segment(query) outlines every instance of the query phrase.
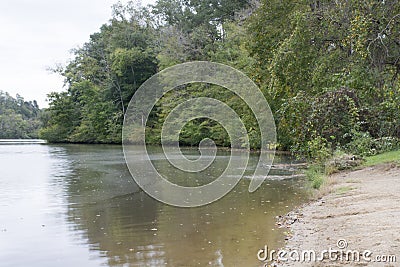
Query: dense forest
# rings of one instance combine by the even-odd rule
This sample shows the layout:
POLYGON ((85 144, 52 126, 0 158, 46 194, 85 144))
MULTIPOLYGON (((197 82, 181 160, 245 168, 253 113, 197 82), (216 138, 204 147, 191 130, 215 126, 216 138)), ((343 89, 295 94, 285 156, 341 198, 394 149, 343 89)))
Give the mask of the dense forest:
MULTIPOLYGON (((175 64, 198 60, 205 60, 227 64, 244 72, 260 87, 270 105, 275 117, 278 134, 278 145, 280 149, 298 152, 311 157, 322 157, 337 149, 349 150, 359 154, 371 154, 398 147, 400 135, 400 90, 398 77, 400 70, 400 4, 393 0, 298 0, 158 0, 154 5, 144 7, 135 2, 113 5, 113 17, 96 32, 92 34, 87 42, 75 50, 69 63, 54 70, 64 77, 67 88, 65 92, 48 94, 50 105, 42 119, 43 126, 39 136, 51 142, 103 143, 120 143, 123 119, 129 101, 141 84, 155 73, 175 64)), ((226 103, 236 111, 244 121, 249 134, 252 148, 260 148, 258 125, 248 107, 235 95, 220 87, 204 84, 187 85, 187 90, 167 94, 155 107, 147 124, 148 144, 159 144, 161 126, 169 111, 187 98, 202 96, 213 97, 226 103)), ((185 145, 195 145, 205 137, 212 138, 218 145, 229 146, 229 139, 223 128, 217 123, 205 119, 192 121, 185 126, 181 134, 181 142, 185 145)))
POLYGON ((38 137, 38 132, 41 124, 39 119, 40 111, 39 107, 36 101, 26 101, 19 94, 15 98, 11 96, 6 92, 0 91, 0 139, 30 139, 38 137))

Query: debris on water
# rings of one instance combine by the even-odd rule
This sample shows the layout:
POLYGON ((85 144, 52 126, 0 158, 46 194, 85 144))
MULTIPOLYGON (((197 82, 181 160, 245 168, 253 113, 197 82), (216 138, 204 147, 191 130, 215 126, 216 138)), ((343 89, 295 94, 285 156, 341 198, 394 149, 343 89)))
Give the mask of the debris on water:
POLYGON ((153 231, 157 231, 159 229, 155 228, 153 228, 149 230, 153 231))

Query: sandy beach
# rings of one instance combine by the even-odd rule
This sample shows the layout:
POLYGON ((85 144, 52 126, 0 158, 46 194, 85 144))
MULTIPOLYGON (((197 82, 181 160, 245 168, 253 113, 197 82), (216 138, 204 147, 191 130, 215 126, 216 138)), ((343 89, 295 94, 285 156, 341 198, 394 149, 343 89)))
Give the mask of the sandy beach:
POLYGON ((277 266, 400 266, 400 168, 392 164, 386 164, 354 171, 337 173, 329 177, 329 192, 321 198, 294 211, 287 216, 290 220, 288 243, 277 266), (311 256, 310 251, 316 252, 314 261, 311 256))

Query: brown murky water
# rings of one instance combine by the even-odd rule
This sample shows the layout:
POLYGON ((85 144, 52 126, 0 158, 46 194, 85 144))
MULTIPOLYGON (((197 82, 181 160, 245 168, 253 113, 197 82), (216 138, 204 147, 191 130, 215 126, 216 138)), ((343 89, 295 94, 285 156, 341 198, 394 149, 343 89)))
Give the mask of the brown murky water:
MULTIPOLYGON (((275 216, 284 214, 305 200, 304 181, 298 178, 279 179, 292 174, 292 170, 277 168, 256 192, 248 193, 249 180, 245 178, 225 197, 215 203, 197 208, 177 208, 157 202, 138 189, 126 168, 121 146, 79 145, 4 144, 0 146, 0 266, 55 266, 59 267, 84 266, 261 266, 262 262, 257 259, 257 251, 267 245, 272 249, 283 245, 283 231, 275 227, 275 216)), ((151 154, 157 169, 180 184, 202 184, 213 175, 217 176, 228 162, 229 152, 221 152, 207 174, 193 174, 192 177, 174 170, 163 157, 159 148, 153 148, 151 154)), ((247 173, 250 174, 257 161, 257 155, 252 153, 247 173)), ((292 162, 288 157, 276 156, 275 165, 292 162)), ((196 155, 196 150, 186 150, 185 154, 196 155)))

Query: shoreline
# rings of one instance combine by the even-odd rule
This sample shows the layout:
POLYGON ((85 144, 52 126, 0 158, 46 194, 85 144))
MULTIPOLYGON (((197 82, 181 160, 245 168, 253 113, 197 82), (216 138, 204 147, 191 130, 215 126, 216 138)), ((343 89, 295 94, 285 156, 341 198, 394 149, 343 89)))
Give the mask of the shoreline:
MULTIPOLYGON (((42 139, 0 139, 0 143, 2 141, 5 143, 17 142, 24 143, 35 142, 40 141, 40 143, 51 145, 95 145, 93 146, 100 145, 121 146, 121 147, 125 145, 130 146, 137 146, 141 144, 130 143, 124 144, 123 142, 107 143, 101 143, 79 142, 50 142, 46 140, 42 139)), ((249 149, 249 153, 259 153, 263 151, 270 153, 274 153, 276 155, 281 155, 294 156, 290 151, 273 149, 267 149, 265 150, 256 148, 258 149, 249 149)), ((247 149, 238 148, 234 148, 221 146, 217 146, 218 150, 227 152, 232 151, 244 151, 247 149)), ((179 148, 183 150, 187 149, 189 150, 194 149, 198 149, 198 146, 194 146, 180 145, 179 148)), ((146 144, 146 147, 162 147, 162 144, 146 144)), ((306 164, 304 160, 300 159, 295 161, 299 163, 297 164, 302 166, 306 164)))
POLYGON ((392 163, 387 163, 351 171, 339 172, 328 177, 327 188, 323 189, 323 196, 317 200, 312 201, 296 209, 285 216, 279 218, 277 223, 282 228, 288 228, 289 232, 286 241, 286 247, 281 249, 289 253, 302 252, 306 250, 315 250, 317 260, 313 262, 277 261, 271 266, 400 266, 400 225, 399 221, 400 215, 400 167, 392 163), (351 257, 340 260, 335 258, 335 254, 330 260, 328 253, 324 254, 324 250, 330 249, 346 252, 351 251, 360 253, 370 251, 371 255, 367 257, 353 260, 351 257), (341 241, 347 246, 343 249, 337 245, 341 241), (325 258, 319 261, 318 258, 325 258))

